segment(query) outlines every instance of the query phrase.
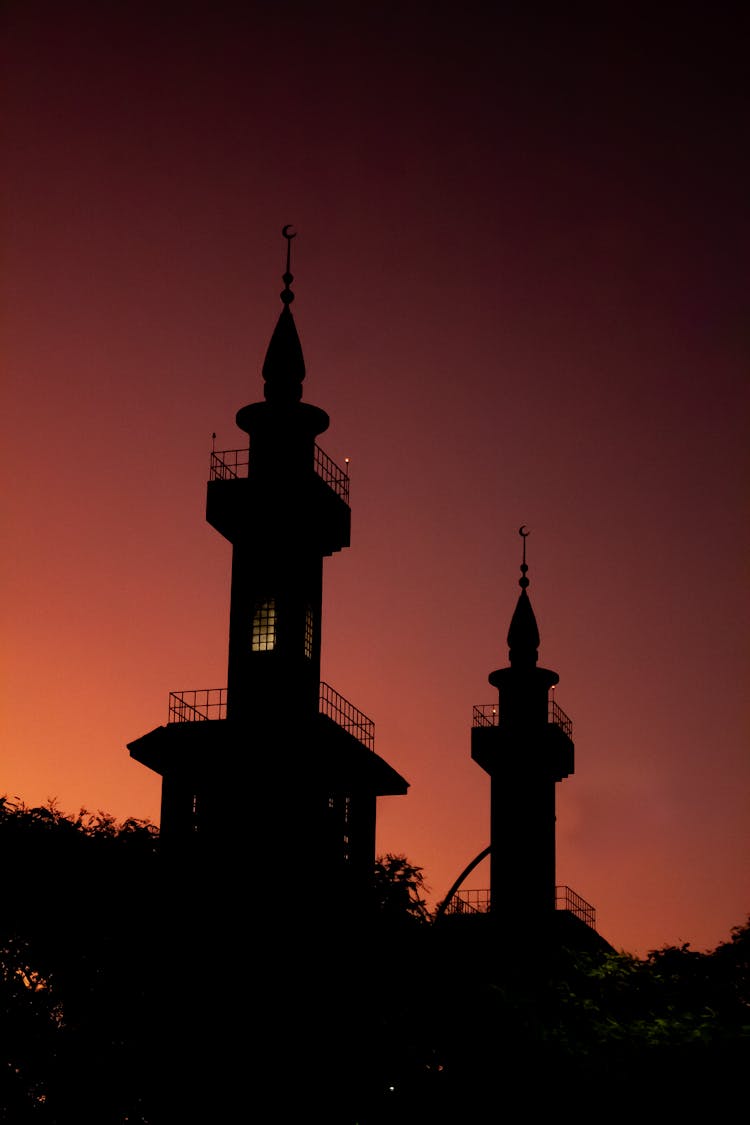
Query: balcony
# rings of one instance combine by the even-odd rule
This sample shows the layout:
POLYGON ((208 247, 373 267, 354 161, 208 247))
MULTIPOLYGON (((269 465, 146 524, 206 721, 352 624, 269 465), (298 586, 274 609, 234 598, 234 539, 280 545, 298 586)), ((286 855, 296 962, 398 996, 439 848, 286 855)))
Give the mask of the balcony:
MULTIPOLYGON (((473 710, 472 728, 477 728, 498 726, 500 706, 497 704, 474 705, 473 710)), ((554 699, 548 699, 548 723, 558 726, 572 741, 572 721, 554 699)))
POLYGON ((211 452, 209 480, 228 480, 248 477, 249 448, 229 450, 211 452))
MULTIPOLYGON (((209 480, 229 480, 248 477, 249 448, 219 451, 212 451, 211 455, 209 480)), ((316 443, 314 449, 314 468, 318 476, 348 505, 349 501, 349 474, 334 462, 316 443)))
POLYGON ((370 750, 374 750, 374 722, 326 683, 321 681, 319 699, 319 712, 330 718, 370 750))
POLYGON ((498 725, 499 721, 499 706, 496 704, 487 704, 483 705, 474 705, 473 710, 472 728, 484 727, 494 727, 498 725))
MULTIPOLYGON (((578 895, 569 887, 564 885, 555 887, 555 910, 567 910, 592 929, 596 930, 596 912, 594 907, 578 895)), ((445 907, 444 914, 486 914, 490 912, 490 890, 464 890, 455 894, 445 907)))
POLYGON ((222 719, 226 719, 226 688, 200 689, 169 693, 169 723, 189 722, 222 719))
POLYGON ((348 505, 349 501, 349 473, 336 464, 316 443, 314 449, 314 463, 315 471, 332 490, 348 505))
MULTIPOLYGON (((168 724, 226 719, 227 688, 189 690, 170 693, 168 724)), ((321 682, 319 693, 319 713, 325 715, 345 730, 369 750, 374 750, 374 722, 325 682, 321 682)))
POLYGON ((444 914, 488 914, 490 910, 490 889, 464 890, 452 897, 445 907, 444 914))
POLYGON ((578 895, 569 886, 556 886, 556 909, 569 911, 592 929, 596 929, 596 912, 594 907, 578 895))

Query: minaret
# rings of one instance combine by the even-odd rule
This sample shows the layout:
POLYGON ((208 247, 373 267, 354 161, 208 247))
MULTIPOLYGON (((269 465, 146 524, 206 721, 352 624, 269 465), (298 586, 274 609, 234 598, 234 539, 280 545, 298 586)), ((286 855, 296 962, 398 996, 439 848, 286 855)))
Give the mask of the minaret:
POLYGON ((283 228, 287 243, 282 308, 263 361, 264 398, 238 410, 236 423, 249 437, 249 448, 212 452, 206 520, 233 545, 227 688, 171 693, 169 723, 128 744, 132 757, 163 776, 161 830, 164 845, 185 867, 208 858, 212 871, 225 871, 230 857, 234 880, 239 856, 244 888, 272 896, 275 916, 332 920, 341 915, 351 919, 366 900, 374 869, 376 797, 406 792, 408 785, 373 749, 373 722, 320 678, 323 559, 350 545, 349 476, 320 449, 315 439, 329 427, 328 414, 301 400, 306 365, 292 312, 291 227, 283 228))
POLYGON ((227 480, 216 454, 214 478, 208 484, 207 521, 233 544, 228 676, 227 717, 274 727, 282 713, 287 722, 307 719, 318 712, 323 558, 350 545, 350 519, 347 475, 322 454, 314 439, 329 427, 329 417, 322 409, 301 401, 306 365, 291 309, 294 295, 291 289, 290 254, 292 235, 286 227, 287 258, 281 311, 263 362, 264 400, 241 408, 236 415, 237 424, 250 438, 247 477, 227 480))
POLYGON ((498 926, 509 935, 546 934, 554 919, 556 896, 555 859, 555 786, 575 769, 572 724, 550 694, 560 679, 556 672, 537 666, 540 636, 528 592, 525 525, 520 528, 523 544, 519 595, 507 636, 510 666, 491 672, 488 682, 499 690, 498 704, 475 707, 471 744, 472 757, 491 777, 490 912, 498 926))

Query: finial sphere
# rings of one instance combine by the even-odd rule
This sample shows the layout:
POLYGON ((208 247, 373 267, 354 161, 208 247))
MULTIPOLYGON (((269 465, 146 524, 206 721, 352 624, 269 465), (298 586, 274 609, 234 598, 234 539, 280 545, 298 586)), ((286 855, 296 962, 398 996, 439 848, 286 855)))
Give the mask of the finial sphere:
POLYGON ((528 586, 529 582, 526 576, 528 569, 526 562, 526 547, 525 540, 529 534, 525 524, 522 524, 519 529, 519 534, 522 538, 523 549, 522 556, 522 562, 521 567, 522 577, 519 581, 519 585, 524 589, 528 586))

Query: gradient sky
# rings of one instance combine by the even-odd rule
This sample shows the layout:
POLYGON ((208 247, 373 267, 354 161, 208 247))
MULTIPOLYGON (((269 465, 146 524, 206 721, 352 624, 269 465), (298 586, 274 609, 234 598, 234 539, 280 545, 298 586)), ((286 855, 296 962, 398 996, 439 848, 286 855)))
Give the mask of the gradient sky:
MULTIPOLYGON (((166 721, 169 691, 226 684, 230 547, 203 518, 212 431, 219 449, 243 445, 236 409, 263 396, 260 367, 279 310, 285 222, 294 224, 295 317, 308 364, 304 396, 332 416, 321 446, 338 462, 351 458, 352 548, 325 563, 322 676, 376 722, 376 750, 411 782, 408 796, 380 799, 377 850, 402 852, 424 869, 434 902, 489 840, 489 778, 470 760, 471 705, 494 700, 486 676, 507 662, 506 632, 518 592, 519 524, 527 523, 530 590, 542 637, 540 663, 560 673, 557 699, 574 721, 577 772, 558 787, 558 877, 597 908, 599 930, 615 947, 641 954, 671 942, 711 949, 750 913, 748 558, 749 21, 729 5, 673 6, 659 19, 634 5, 565 5, 402 3, 342 7, 334 4, 6 3, 3 8, 2 451, 2 748, 0 794, 158 821, 160 779, 130 759, 125 743, 166 721)), ((241 815, 246 799, 227 784, 227 815, 241 815)), ((271 883, 294 877, 258 860, 271 883)), ((480 866, 467 885, 487 887, 490 871, 480 866)))

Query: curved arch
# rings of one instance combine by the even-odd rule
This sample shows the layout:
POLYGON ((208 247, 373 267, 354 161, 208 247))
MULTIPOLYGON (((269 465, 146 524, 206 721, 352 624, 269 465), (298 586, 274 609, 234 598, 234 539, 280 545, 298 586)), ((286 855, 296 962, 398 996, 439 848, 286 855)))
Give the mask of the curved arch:
POLYGON ((443 916, 449 903, 463 882, 473 870, 477 867, 479 863, 489 855, 491 850, 491 845, 488 845, 485 849, 478 854, 467 866, 461 873, 451 887, 444 899, 439 905, 435 915, 434 920, 436 922, 443 916))

